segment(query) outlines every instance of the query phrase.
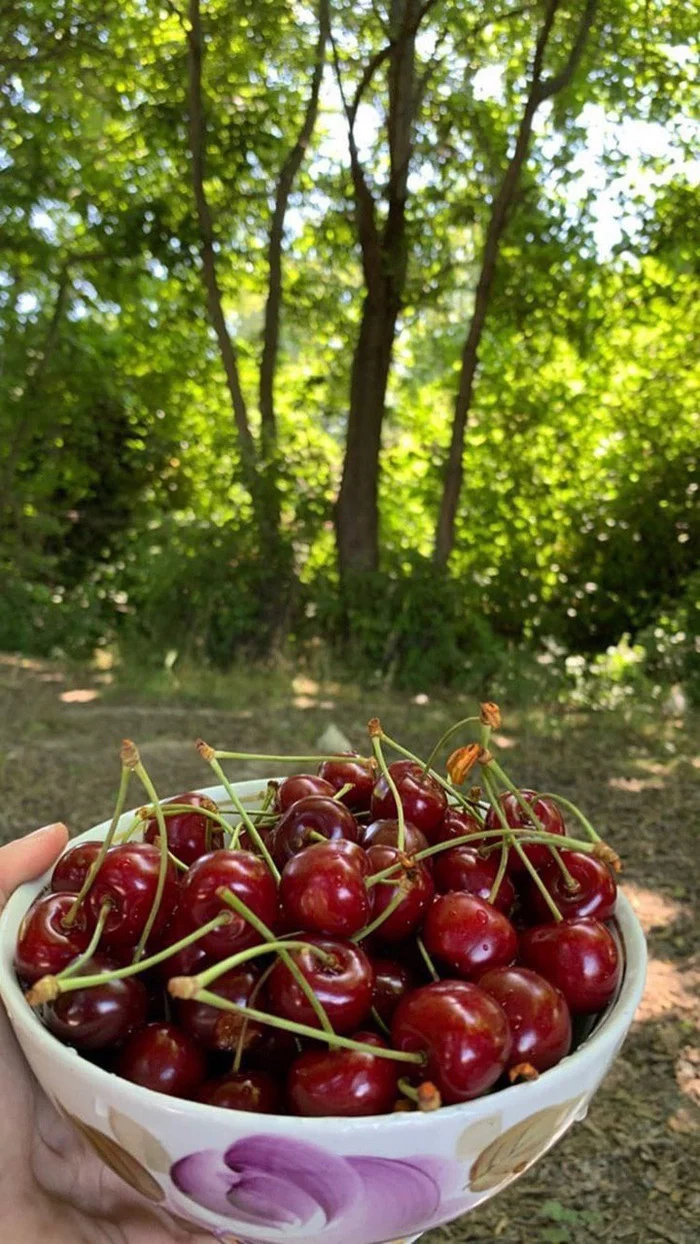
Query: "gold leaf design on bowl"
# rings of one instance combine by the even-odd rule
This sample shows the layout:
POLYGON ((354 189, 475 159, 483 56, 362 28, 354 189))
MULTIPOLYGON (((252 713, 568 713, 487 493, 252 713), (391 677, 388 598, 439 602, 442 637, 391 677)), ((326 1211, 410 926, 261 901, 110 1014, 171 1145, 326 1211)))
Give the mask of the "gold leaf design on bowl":
POLYGON ((116 1139, 129 1153, 149 1170, 163 1174, 168 1174, 173 1161, 158 1139, 137 1122, 113 1108, 109 1109, 109 1121, 112 1132, 116 1139))
POLYGON ((502 1127, 502 1114, 498 1112, 475 1122, 464 1129, 457 1142, 456 1153, 457 1158, 465 1162, 471 1162, 481 1151, 486 1146, 500 1134, 502 1127))
POLYGON ((111 1170, 138 1192, 153 1202, 160 1203, 166 1198, 162 1189, 147 1169, 115 1140, 69 1113, 69 1118, 88 1144, 111 1170))
POLYGON ((542 1109, 512 1127, 492 1142, 480 1153, 471 1170, 469 1183, 470 1191, 479 1192, 490 1190, 507 1180, 520 1174, 545 1151, 561 1131, 565 1123, 584 1099, 584 1094, 559 1104, 542 1109))

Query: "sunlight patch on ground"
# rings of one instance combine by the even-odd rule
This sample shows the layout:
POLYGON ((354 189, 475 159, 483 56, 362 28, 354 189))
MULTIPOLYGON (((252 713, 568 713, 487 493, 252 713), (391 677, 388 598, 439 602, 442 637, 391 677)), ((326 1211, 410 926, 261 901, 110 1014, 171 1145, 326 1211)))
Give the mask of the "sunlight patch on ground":
POLYGON ((637 1022, 668 1018, 670 1012, 679 1013, 697 1014, 698 1004, 698 991, 700 987, 700 970, 693 968, 683 969, 668 961, 653 958, 649 960, 645 992, 635 1017, 637 1022))
POLYGON ((82 688, 84 689, 73 689, 61 693, 59 698, 63 703, 74 704, 80 704, 89 703, 100 697, 101 693, 94 689, 82 688))
POLYGON ((644 932, 648 934, 651 930, 667 927, 689 911, 685 905, 657 891, 628 882, 622 887, 642 925, 644 932))
POLYGON ((630 778, 620 777, 608 779, 608 786, 614 789, 635 793, 641 793, 647 790, 663 790, 665 786, 665 782, 661 777, 639 778, 630 778))

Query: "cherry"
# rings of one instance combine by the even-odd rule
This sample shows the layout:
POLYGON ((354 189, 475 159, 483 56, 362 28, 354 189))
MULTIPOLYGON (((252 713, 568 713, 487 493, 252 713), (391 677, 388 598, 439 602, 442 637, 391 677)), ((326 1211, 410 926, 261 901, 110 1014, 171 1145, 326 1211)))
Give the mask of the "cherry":
MULTIPOLYGON (((246 1024, 245 1016, 224 1010, 196 1000, 178 1000, 175 1004, 175 1017, 181 1029, 207 1050, 223 1050, 234 1051, 237 1047, 244 1024, 246 1029, 244 1050, 253 1044, 262 1033, 261 1025, 251 1021, 246 1024)), ((250 1004, 251 995, 259 979, 257 970, 246 966, 231 969, 217 978, 212 987, 216 994, 234 1003, 244 1006, 250 1004)))
MULTIPOLYGON (((306 939, 313 946, 320 948, 326 957, 322 959, 309 949, 295 949, 290 954, 308 981, 323 1007, 334 1030, 341 1035, 355 1029, 367 1018, 372 1003, 373 973, 371 963, 361 948, 351 943, 311 936, 306 939)), ((297 1022, 318 1027, 318 1019, 308 999, 283 962, 278 960, 267 981, 267 993, 271 1012, 297 1022)))
MULTIPOLYGON (((248 830, 244 827, 238 836, 236 849, 252 852, 254 854, 259 854, 259 850, 256 842, 254 842, 248 830)), ((273 833, 272 827, 257 825, 257 834, 271 853, 273 833)))
MULTIPOLYGON (((593 917, 602 921, 610 919, 614 914, 617 896, 617 885, 609 868, 604 862, 581 852, 562 850, 560 854, 562 861, 577 884, 577 888, 570 889, 560 868, 554 858, 541 872, 541 877, 556 906, 564 917, 593 917)), ((551 917, 551 912, 534 882, 526 895, 526 910, 535 922, 548 922, 551 917)))
POLYGON ((444 842, 467 835, 481 833, 484 828, 476 817, 466 810, 448 807, 442 822, 432 836, 433 843, 444 842))
POLYGON ((353 844, 339 841, 311 845, 290 859, 285 866, 281 876, 280 895, 287 925, 332 936, 349 937, 368 923, 369 899, 363 873, 342 850, 342 846, 352 846, 366 859, 363 852, 353 844))
MULTIPOLYGON (((443 789, 418 763, 408 760, 401 760, 390 764, 389 770, 399 793, 405 818, 423 832, 430 842, 437 841, 436 833, 447 808, 447 798, 443 789)), ((371 798, 371 811, 374 818, 392 818, 397 816, 396 804, 387 780, 382 773, 376 783, 371 798)))
MULTIPOLYGON (((123 843, 109 849, 83 904, 96 922, 103 904, 108 900, 111 906, 104 928, 102 939, 105 946, 135 946, 146 923, 156 895, 161 861, 160 849, 150 843, 123 843)), ((156 938, 164 928, 171 916, 175 905, 178 887, 173 865, 168 863, 164 890, 152 933, 156 938)))
POLYGON ((34 983, 45 975, 56 975, 68 966, 75 958, 87 949, 95 923, 88 911, 81 907, 70 927, 65 927, 63 922, 71 909, 78 894, 67 893, 51 894, 36 899, 25 915, 19 930, 14 959, 15 970, 25 982, 34 983))
POLYGON ((257 1113, 274 1113, 278 1110, 280 1094, 278 1084, 271 1075, 263 1071, 247 1071, 236 1073, 231 1072, 216 1079, 207 1081, 199 1088, 195 1096, 197 1101, 222 1108, 249 1111, 257 1113))
POLYGON ((371 846, 367 852, 372 875, 398 863, 403 865, 396 873, 396 879, 378 883, 370 887, 371 919, 375 919, 385 911, 399 890, 404 894, 403 899, 377 930, 377 935, 384 943, 401 941, 417 928, 434 893, 434 887, 430 871, 420 862, 409 862, 404 866, 407 857, 401 855, 397 848, 381 845, 371 846))
POLYGON ((246 1067, 267 1071, 272 1067, 277 1075, 284 1074, 285 1070, 298 1055, 302 1045, 292 1032, 264 1025, 260 1036, 246 1053, 246 1067))
POLYGON ((206 1063, 205 1056, 193 1040, 174 1025, 169 1023, 151 1023, 132 1035, 122 1050, 117 1062, 116 1069, 119 1075, 150 1090, 178 1097, 190 1097, 203 1082, 206 1074, 206 1063))
POLYGON ((355 813, 369 811, 376 776, 375 767, 372 759, 364 759, 354 753, 347 753, 347 757, 322 762, 319 768, 319 776, 330 784, 336 792, 351 783, 352 787, 341 796, 342 802, 355 813))
POLYGON ((470 982, 445 980, 423 986, 405 995, 397 1007, 392 1022, 392 1046, 398 1050, 423 1052, 427 1061, 420 1071, 421 1079, 429 1078, 438 1089, 445 1104, 467 1101, 485 1092, 496 1082, 508 1063, 511 1047, 511 1035, 504 1011, 492 997, 470 982))
MULTIPOLYGON (((374 1056, 370 1053, 346 1049, 314 1050, 303 1053, 291 1066, 287 1081, 287 1095, 294 1112, 303 1116, 323 1116, 334 1115, 350 1117, 384 1114, 392 1110, 398 1094, 398 1064, 386 1058, 374 1056)), ((373 1032, 359 1032, 353 1035, 356 1041, 380 1048, 387 1048, 385 1042, 373 1032)))
MULTIPOLYGON (((224 847, 224 834, 222 828, 208 818, 197 813, 196 809, 202 807, 210 811, 217 811, 217 805, 206 796, 196 792, 188 792, 167 801, 164 806, 171 804, 184 804, 190 806, 193 811, 165 817, 169 850, 182 862, 189 865, 202 855, 212 850, 224 847)), ((160 835, 157 820, 153 817, 145 822, 144 840, 152 843, 160 835)))
MULTIPOLYGON (((173 976, 193 975, 211 964, 211 958, 203 950, 201 940, 175 952, 155 967, 154 972, 164 984, 173 976)), ((176 943, 193 931, 178 908, 154 948, 160 951, 176 943)))
MULTIPOLYGON (((474 846, 461 845, 444 851, 434 857, 433 874, 436 889, 440 894, 452 891, 461 891, 473 894, 487 901, 496 877, 500 861, 498 852, 482 857, 474 846)), ((509 916, 515 906, 516 896, 515 887, 508 876, 504 873, 492 906, 509 916)))
MULTIPOLYGON (((548 834, 565 835, 566 831, 565 824, 557 806, 552 800, 538 796, 536 792, 526 789, 519 791, 524 800, 531 805, 543 828, 548 834)), ((506 791, 499 796, 499 801, 508 824, 512 829, 535 830, 535 823, 527 816, 513 793, 506 791)), ((539 868, 549 863, 551 859, 551 852, 546 844, 531 843, 523 845, 523 850, 535 868, 539 868)), ((502 826, 496 810, 491 805, 485 819, 485 827, 489 830, 500 830, 502 826)), ((524 872, 525 866, 515 849, 511 848, 509 854, 508 867, 511 872, 524 872)), ((493 843, 494 839, 485 839, 486 843, 493 843)))
POLYGON ((497 909, 475 895, 463 892, 452 892, 434 898, 426 913, 423 929, 424 942, 428 953, 466 979, 476 979, 488 969, 511 964, 516 956, 518 945, 517 935, 510 921, 497 909))
POLYGON ((70 892, 78 895, 88 873, 99 853, 102 845, 99 841, 90 840, 78 843, 68 848, 58 860, 54 868, 51 879, 51 891, 56 892, 70 892))
MULTIPOLYGON (((110 980, 101 985, 75 990, 61 994, 45 1008, 44 1021, 51 1032, 63 1042, 80 1050, 97 1050, 121 1043, 146 1023, 149 1001, 148 992, 143 982, 135 976, 110 980)), ((104 955, 96 955, 81 968, 81 975, 91 975, 112 970, 117 965, 104 955)))
POLYGON ((384 1022, 389 1024, 398 1003, 405 993, 415 986, 415 978, 408 965, 384 957, 372 957, 372 965, 374 972, 374 985, 372 997, 372 1007, 384 1022))
POLYGON ((606 926, 594 918, 584 917, 538 926, 522 932, 520 942, 520 958, 523 964, 539 973, 562 992, 572 1014, 589 1014, 601 1011, 615 996, 621 976, 621 964, 615 941, 606 926))
POLYGON ((301 798, 287 810, 278 823, 273 836, 273 854, 278 867, 283 868, 287 860, 314 842, 312 833, 320 834, 330 840, 343 839, 358 842, 358 826, 352 814, 340 801, 317 795, 301 798))
MULTIPOLYGON (((370 846, 381 845, 398 846, 398 822, 394 819, 381 819, 373 822, 361 831, 361 844, 367 850, 370 846)), ((407 855, 413 855, 428 848, 430 845, 424 833, 408 821, 405 825, 404 850, 407 855)), ((430 861, 426 861, 427 867, 430 861)))
POLYGON ((289 776, 280 783, 275 795, 275 808, 283 814, 298 801, 309 796, 323 796, 329 798, 333 797, 337 788, 321 776, 302 774, 289 776))
POLYGON ((536 972, 524 967, 515 966, 494 968, 478 980, 479 987, 491 995, 503 1009, 507 1017, 513 1040, 509 1066, 527 1063, 540 1073, 557 1064, 570 1050, 572 1037, 571 1018, 566 1002, 561 992, 536 972))
POLYGON ((250 852, 224 849, 212 852, 199 858, 184 875, 181 884, 180 910, 183 921, 191 931, 207 923, 223 911, 230 911, 230 923, 207 934, 199 943, 204 951, 213 958, 222 959, 260 942, 262 938, 245 919, 229 908, 216 893, 221 887, 230 890, 268 926, 273 924, 277 910, 277 891, 273 877, 262 859, 250 852))

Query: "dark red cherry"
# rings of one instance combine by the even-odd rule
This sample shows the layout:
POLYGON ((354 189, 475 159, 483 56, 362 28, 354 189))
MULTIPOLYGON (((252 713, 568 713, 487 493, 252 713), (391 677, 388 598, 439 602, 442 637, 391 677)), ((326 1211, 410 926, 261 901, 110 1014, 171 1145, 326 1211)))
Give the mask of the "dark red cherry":
MULTIPOLYGON (((261 1035, 246 1052, 246 1066, 252 1069, 267 1071, 273 1067, 276 1076, 283 1076, 291 1063, 299 1054, 301 1046, 298 1038, 288 1031, 268 1026, 263 1026, 261 1035)), ((261 1010, 267 1009, 259 997, 254 1004, 261 1010)))
POLYGON ((69 893, 46 894, 35 900, 23 918, 18 935, 14 959, 14 966, 19 976, 26 982, 33 983, 45 975, 56 975, 68 966, 75 958, 87 949, 95 923, 83 904, 80 908, 74 921, 68 929, 62 924, 78 895, 69 893))
MULTIPOLYGON (((488 900, 498 869, 500 860, 498 851, 482 857, 476 848, 464 845, 445 850, 433 857, 433 876, 436 889, 440 894, 452 891, 461 891, 473 894, 484 900, 488 900)), ((514 909, 516 898, 515 887, 508 876, 504 874, 492 905, 507 915, 514 909)))
POLYGON ((347 839, 356 843, 358 839, 358 828, 354 816, 341 802, 315 794, 296 801, 281 818, 275 829, 273 837, 273 854, 279 869, 283 868, 287 861, 300 851, 311 845, 317 840, 312 835, 319 834, 330 840, 347 839))
POLYGON ((615 997, 621 976, 621 962, 615 942, 607 927, 596 919, 585 917, 537 926, 521 933, 519 957, 523 964, 542 975, 562 992, 572 1014, 589 1014, 601 1011, 615 997))
POLYGON ((436 1085, 446 1105, 466 1101, 485 1093, 496 1082, 508 1064, 511 1047, 511 1035, 504 1011, 492 997, 470 982, 446 980, 423 986, 405 995, 397 1007, 392 1022, 392 1047, 398 1050, 424 1053, 427 1062, 417 1071, 421 1079, 429 1079, 436 1085))
POLYGON ((349 752, 346 757, 322 762, 319 768, 319 775, 332 786, 336 792, 352 782, 352 788, 341 797, 344 804, 355 813, 369 811, 372 793, 376 779, 376 769, 372 759, 365 759, 349 752))
POLYGON ((196 1093, 196 1100, 214 1106, 222 1108, 248 1111, 256 1113, 276 1113, 279 1108, 280 1093, 278 1084, 271 1075, 263 1071, 246 1071, 237 1073, 232 1072, 213 1080, 206 1081, 196 1093))
POLYGON ((203 1053, 192 1039, 173 1024, 167 1023, 152 1023, 141 1029, 130 1038, 120 1054, 116 1067, 117 1073, 126 1079, 157 1092, 179 1097, 191 1097, 203 1082, 206 1074, 206 1061, 203 1053))
MULTIPOLYGON (((106 900, 112 905, 104 927, 102 941, 106 947, 135 946, 147 921, 156 895, 161 861, 160 849, 150 844, 129 842, 109 849, 86 897, 85 905, 95 922, 106 900)), ((173 865, 169 862, 167 868, 165 886, 152 933, 156 939, 171 917, 177 900, 178 887, 173 865)))
MULTIPOLYGON (((325 958, 321 959, 310 950, 300 949, 290 953, 325 1009, 332 1027, 341 1035, 359 1027, 367 1017, 372 1003, 373 973, 371 963, 361 948, 349 942, 343 942, 315 936, 303 939, 325 952, 325 958)), ((319 1021, 307 997, 282 961, 278 961, 267 982, 267 995, 271 1011, 296 1022, 318 1027, 319 1021)))
MULTIPOLYGON (((255 854, 259 854, 259 850, 258 846, 249 833, 247 829, 244 828, 238 837, 236 849, 244 851, 249 851, 255 854)), ((271 827, 267 826, 257 825, 257 831, 264 844, 271 853, 273 838, 273 832, 271 827)))
MULTIPOLYGON (((248 1049, 261 1035, 261 1026, 254 1022, 245 1020, 245 1016, 224 1010, 196 1000, 178 1000, 174 1007, 174 1016, 179 1026, 205 1050, 236 1050, 242 1030, 245 1025, 244 1049, 248 1049)), ((217 978, 210 987, 213 992, 235 1004, 245 1006, 250 1004, 251 995, 259 979, 257 970, 246 965, 231 969, 217 978)))
POLYGON ((281 874, 280 895, 288 927, 344 938, 352 936, 368 922, 369 898, 365 882, 365 875, 342 850, 343 845, 357 846, 340 840, 312 845, 288 860, 281 874))
MULTIPOLYGON (((540 797, 536 792, 523 789, 520 793, 527 803, 531 805, 543 828, 548 833, 565 836, 566 830, 563 819, 556 805, 552 800, 540 797)), ((531 831, 535 829, 534 823, 525 813, 514 794, 507 790, 498 797, 508 824, 511 828, 531 831)), ((544 866, 551 860, 551 852, 545 844, 524 844, 523 850, 533 865, 537 868, 544 866)), ((524 871, 525 867, 515 848, 510 848, 508 866, 510 871, 516 873, 524 871)), ((501 823, 495 809, 491 806, 486 814, 485 827, 489 830, 501 830, 501 823)), ((485 839, 486 843, 493 843, 495 839, 485 839)))
MULTIPOLYGON (((173 976, 193 975, 210 965, 212 961, 202 947, 200 940, 176 952, 153 969, 159 980, 165 983, 173 976)), ((178 908, 170 922, 153 947, 154 952, 163 950, 173 945, 192 932, 190 925, 186 922, 178 908)))
MULTIPOLYGON (((381 845, 398 846, 398 822, 393 819, 375 820, 361 831, 361 844, 366 851, 370 846, 381 845)), ((413 855, 428 848, 429 844, 425 834, 407 821, 405 827, 404 850, 407 855, 413 855)), ((430 866, 432 862, 429 857, 425 865, 430 866)))
POLYGON ((102 844, 98 841, 89 840, 70 846, 58 860, 54 868, 51 879, 51 891, 56 892, 70 892, 75 894, 79 893, 86 877, 100 851, 102 844))
POLYGON ((541 1073, 557 1063, 570 1051, 572 1035, 570 1012, 562 993, 536 972, 524 967, 513 966, 493 969, 478 980, 479 987, 491 995, 502 1007, 507 1017, 513 1040, 509 1066, 527 1063, 541 1073))
POLYGON ((275 796, 275 806, 278 811, 284 813, 298 801, 309 796, 323 796, 329 798, 333 798, 336 788, 321 776, 301 774, 289 776, 280 783, 275 796))
MULTIPOLYGON (((407 867, 398 868, 395 879, 391 884, 377 883, 369 888, 371 908, 370 916, 372 921, 385 911, 399 890, 404 894, 403 899, 376 931, 382 942, 392 943, 401 941, 420 926, 427 907, 434 894, 434 887, 430 871, 422 863, 414 863, 407 867)), ((378 873, 391 866, 401 862, 403 857, 395 847, 378 845, 370 847, 367 852, 371 874, 378 873)))
MULTIPOLYGON (((51 1032, 63 1043, 84 1051, 97 1050, 120 1044, 146 1023, 149 1001, 148 992, 143 982, 136 976, 122 979, 113 979, 102 984, 61 994, 44 1009, 44 1021, 51 1032)), ((81 975, 90 975, 113 970, 117 965, 105 955, 97 955, 81 968, 81 975)))
MULTIPOLYGON (((370 1053, 346 1049, 327 1049, 304 1052, 290 1067, 287 1083, 287 1093, 290 1105, 295 1113, 304 1116, 340 1116, 353 1117, 383 1114, 391 1111, 398 1096, 399 1064, 383 1057, 377 1057, 370 1053)), ((387 1048, 385 1042, 372 1032, 358 1032, 352 1037, 357 1041, 380 1048, 387 1048)))
MULTIPOLYGON (((541 872, 541 877, 562 916, 567 918, 592 917, 602 921, 610 919, 614 914, 617 896, 617 885, 610 870, 606 864, 592 856, 581 852, 561 850, 561 858, 577 885, 577 889, 570 889, 557 862, 553 859, 541 872)), ((528 889, 526 900, 526 910, 532 922, 548 922, 551 918, 551 912, 537 887, 533 883, 528 889)))
POLYGON ((442 822, 432 836, 433 843, 444 842, 467 835, 480 834, 483 830, 483 826, 476 816, 463 809, 448 807, 442 822))
MULTIPOLYGON (((444 790, 430 775, 424 772, 421 765, 409 760, 401 760, 391 764, 388 769, 396 785, 402 804, 405 818, 423 832, 430 842, 437 841, 436 834, 447 808, 447 799, 444 790)), ((372 793, 371 812, 374 819, 395 818, 397 813, 394 797, 384 775, 380 775, 372 793)))
POLYGON ((517 933, 506 916, 488 903, 472 894, 461 892, 452 892, 434 898, 426 913, 423 928, 423 939, 429 954, 461 977, 475 980, 492 967, 506 966, 514 961, 518 947, 517 933))
POLYGON ((188 869, 181 882, 180 911, 184 923, 192 930, 201 927, 223 911, 230 911, 232 918, 230 923, 207 934, 199 944, 206 953, 216 959, 223 959, 241 950, 257 944, 263 939, 249 923, 226 905, 216 892, 221 888, 229 889, 269 927, 274 923, 277 911, 277 889, 273 878, 263 860, 250 852, 238 850, 218 850, 201 857, 188 869))
POLYGON ((398 1003, 407 991, 413 988, 416 983, 414 975, 408 965, 391 959, 372 956, 371 960, 374 972, 374 985, 372 999, 373 1008, 385 1023, 389 1024, 398 1003))
MULTIPOLYGON (((193 811, 165 817, 169 849, 180 861, 188 865, 204 854, 224 847, 224 834, 222 828, 210 819, 197 812, 196 808, 204 808, 210 811, 218 811, 217 804, 206 796, 196 792, 188 792, 167 801, 164 806, 171 804, 183 804, 191 807, 193 811)), ((145 821, 144 840, 152 843, 159 835, 158 825, 155 817, 145 821)))

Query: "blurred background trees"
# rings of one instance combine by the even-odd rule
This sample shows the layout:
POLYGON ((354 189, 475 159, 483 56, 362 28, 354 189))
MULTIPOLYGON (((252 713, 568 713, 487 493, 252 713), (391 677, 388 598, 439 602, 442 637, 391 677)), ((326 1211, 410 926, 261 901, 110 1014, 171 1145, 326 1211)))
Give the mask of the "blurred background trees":
POLYGON ((413 688, 438 683, 491 685, 516 654, 598 666, 612 647, 657 680, 698 684, 700 510, 698 506, 698 242, 696 5, 663 0, 353 0, 80 0, 0 2, 0 648, 84 656, 106 644, 155 664, 192 658, 222 666, 284 650, 413 688))

